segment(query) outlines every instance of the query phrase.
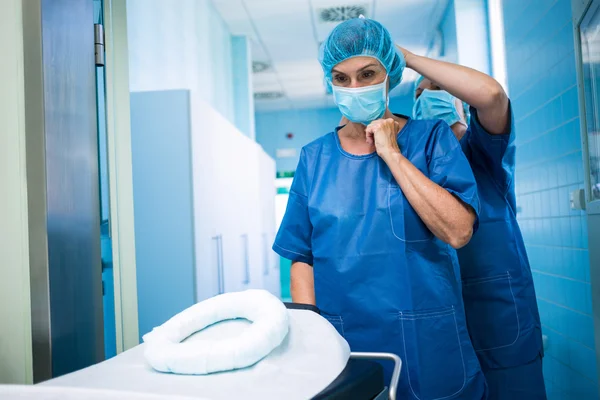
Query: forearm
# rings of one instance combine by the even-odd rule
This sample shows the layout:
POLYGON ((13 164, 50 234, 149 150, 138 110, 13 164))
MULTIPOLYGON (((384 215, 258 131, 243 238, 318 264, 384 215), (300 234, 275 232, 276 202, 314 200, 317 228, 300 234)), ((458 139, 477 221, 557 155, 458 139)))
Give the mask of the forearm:
POLYGON ((411 53, 407 60, 407 67, 412 69, 429 79, 444 90, 464 101, 479 110, 483 110, 492 107, 498 102, 498 98, 505 97, 504 91, 500 84, 493 78, 476 70, 463 66, 416 55, 411 53))
POLYGON ((293 262, 290 273, 291 277, 291 289, 292 301, 295 303, 316 305, 314 286, 314 278, 313 267, 308 264, 300 262, 293 262))
POLYGON ((441 240, 455 248, 459 248, 467 244, 472 236, 475 214, 473 210, 443 188, 432 181, 417 169, 412 163, 399 153, 392 153, 384 158, 394 177, 409 202, 421 219, 433 234, 441 240))

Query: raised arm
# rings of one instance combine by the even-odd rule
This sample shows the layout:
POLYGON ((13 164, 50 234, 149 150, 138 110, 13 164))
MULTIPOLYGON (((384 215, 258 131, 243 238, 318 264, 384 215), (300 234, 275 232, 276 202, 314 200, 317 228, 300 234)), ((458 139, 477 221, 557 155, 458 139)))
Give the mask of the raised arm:
POLYGON ((416 55, 398 46, 405 56, 407 66, 433 82, 441 88, 456 97, 466 102, 477 110, 480 123, 490 134, 503 134, 507 131, 510 121, 509 100, 502 86, 493 78, 476 70, 463 66, 416 55))

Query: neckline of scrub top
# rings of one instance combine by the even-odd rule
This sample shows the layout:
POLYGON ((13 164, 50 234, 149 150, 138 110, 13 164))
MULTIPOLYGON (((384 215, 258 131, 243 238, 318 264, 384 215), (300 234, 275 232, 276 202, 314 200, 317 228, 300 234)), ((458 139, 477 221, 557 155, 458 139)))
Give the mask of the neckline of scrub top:
MULTIPOLYGON (((337 146, 341 154, 349 158, 359 160, 367 159, 375 156, 377 153, 376 151, 374 152, 362 155, 356 155, 348 152, 343 149, 338 133, 340 129, 341 129, 346 125, 342 125, 335 128, 335 130, 331 133, 334 137, 337 146)), ((406 119, 407 121, 403 128, 399 131, 397 135, 397 139, 402 135, 407 128, 408 125, 412 122, 412 118, 401 114, 394 114, 395 116, 406 119)))

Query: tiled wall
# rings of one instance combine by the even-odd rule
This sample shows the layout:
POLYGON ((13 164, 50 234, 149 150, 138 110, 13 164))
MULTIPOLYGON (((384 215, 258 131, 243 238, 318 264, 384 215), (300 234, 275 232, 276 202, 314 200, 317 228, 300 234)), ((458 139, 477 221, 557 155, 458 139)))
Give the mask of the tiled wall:
POLYGON ((516 121, 517 154, 516 188, 518 197, 519 219, 533 271, 544 333, 548 338, 544 369, 549 399, 584 400, 598 398, 598 385, 594 343, 586 220, 583 212, 570 210, 570 192, 583 186, 583 168, 581 147, 571 5, 571 0, 504 0, 504 14, 508 84, 516 121))

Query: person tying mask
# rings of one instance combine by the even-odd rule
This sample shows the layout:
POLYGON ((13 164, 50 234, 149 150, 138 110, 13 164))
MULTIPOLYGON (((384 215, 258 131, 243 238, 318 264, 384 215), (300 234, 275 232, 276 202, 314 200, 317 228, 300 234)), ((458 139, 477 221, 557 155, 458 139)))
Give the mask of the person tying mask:
MULTIPOLYGON (((403 367, 397 396, 403 399, 454 399, 477 400, 486 398, 485 380, 467 332, 460 283, 460 275, 454 249, 466 246, 476 228, 479 204, 475 179, 464 154, 448 125, 440 121, 419 121, 391 113, 387 107, 389 91, 400 83, 406 59, 395 47, 387 30, 374 20, 359 18, 340 23, 321 46, 320 62, 339 109, 349 122, 303 147, 290 192, 286 211, 273 246, 275 253, 292 260, 291 289, 293 302, 316 305, 355 351, 392 352, 402 357, 403 367)), ((387 378, 392 372, 385 366, 387 378)))
POLYGON ((417 83, 415 94, 414 117, 420 120, 443 120, 451 127, 469 161, 476 179, 481 206, 479 229, 468 245, 457 251, 462 277, 463 295, 469 332, 487 381, 491 399, 504 400, 537 400, 546 399, 542 368, 543 350, 540 321, 531 271, 521 233, 517 222, 514 180, 515 163, 514 124, 510 102, 500 84, 487 75, 465 67, 414 55, 403 49, 408 67, 424 76, 417 83), (463 101, 470 104, 471 117, 469 123, 461 113, 463 101))
POLYGON ((470 119, 469 106, 457 98, 451 95, 429 80, 420 75, 415 84, 415 105, 413 108, 413 118, 421 120, 430 119, 440 119, 448 123, 457 138, 461 138, 466 132, 470 119), (418 101, 423 91, 427 91, 425 96, 430 99, 429 104, 433 107, 421 107, 418 101), (455 105, 451 110, 446 107, 447 103, 455 105), (437 107, 438 104, 444 105, 441 107, 437 107))

